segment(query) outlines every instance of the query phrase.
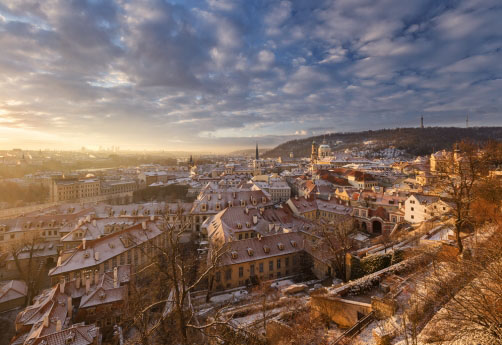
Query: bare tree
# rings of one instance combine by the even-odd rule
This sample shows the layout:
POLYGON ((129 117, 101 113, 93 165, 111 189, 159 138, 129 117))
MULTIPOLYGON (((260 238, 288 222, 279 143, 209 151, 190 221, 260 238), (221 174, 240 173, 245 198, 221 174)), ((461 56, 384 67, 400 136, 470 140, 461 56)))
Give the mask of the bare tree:
POLYGON ((320 246, 318 246, 318 250, 323 250, 326 248, 329 254, 332 265, 337 275, 345 281, 346 279, 346 256, 350 251, 354 249, 354 241, 349 235, 354 231, 354 221, 350 217, 333 225, 322 224, 318 224, 319 231, 322 236, 320 246))
MULTIPOLYGON (((212 273, 219 265, 220 258, 226 251, 226 246, 215 243, 205 260, 198 257, 195 242, 191 235, 191 225, 184 216, 183 211, 180 206, 173 220, 169 220, 167 211, 162 223, 163 233, 161 241, 149 241, 147 245, 140 246, 143 254, 147 255, 150 263, 136 273, 137 279, 145 279, 144 274, 151 278, 154 274, 158 288, 154 296, 150 296, 151 303, 144 305, 140 303, 132 307, 139 310, 133 311, 135 323, 144 328, 141 336, 143 345, 147 345, 150 339, 161 336, 166 330, 182 344, 188 344, 193 342, 194 338, 201 340, 206 336, 212 336, 209 330, 220 325, 226 325, 228 322, 219 311, 215 312, 210 320, 199 320, 193 310, 191 303, 191 294, 205 284, 212 273), (159 308, 163 310, 154 318, 145 315, 155 313, 159 308)), ((147 288, 144 294, 153 294, 147 288)), ((145 237, 149 232, 145 230, 145 237)))
POLYGON ((461 254, 464 248, 462 240, 461 233, 473 224, 473 216, 471 207, 475 198, 475 185, 486 176, 489 162, 490 161, 485 152, 481 151, 478 146, 470 142, 462 141, 454 147, 453 153, 448 156, 446 162, 439 169, 437 178, 436 187, 439 191, 446 193, 452 207, 451 214, 454 219, 456 242, 461 254))
POLYGON ((270 285, 270 281, 260 281, 259 283, 253 291, 254 294, 259 298, 260 302, 260 306, 262 317, 262 321, 264 333, 266 336, 267 326, 267 321, 269 318, 269 310, 270 302, 278 299, 279 295, 277 290, 270 285))
POLYGON ((19 274, 21 280, 25 282, 27 286, 27 296, 26 301, 27 305, 31 304, 31 301, 38 291, 40 282, 40 268, 41 262, 36 256, 36 252, 39 246, 44 240, 41 235, 41 230, 31 230, 21 234, 21 237, 8 243, 6 247, 7 252, 11 255, 19 274))

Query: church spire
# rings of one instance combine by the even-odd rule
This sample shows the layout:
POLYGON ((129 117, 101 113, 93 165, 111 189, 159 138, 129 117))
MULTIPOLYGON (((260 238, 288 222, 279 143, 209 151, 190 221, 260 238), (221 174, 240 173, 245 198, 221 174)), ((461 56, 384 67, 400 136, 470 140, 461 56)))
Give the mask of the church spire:
POLYGON ((257 160, 259 159, 259 155, 258 144, 256 141, 256 146, 255 159, 257 160))

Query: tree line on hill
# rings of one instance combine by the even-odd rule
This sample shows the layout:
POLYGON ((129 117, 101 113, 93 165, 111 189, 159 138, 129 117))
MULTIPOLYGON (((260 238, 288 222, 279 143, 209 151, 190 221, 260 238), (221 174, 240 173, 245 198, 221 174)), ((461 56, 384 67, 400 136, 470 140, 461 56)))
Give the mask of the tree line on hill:
POLYGON ((363 150, 369 149, 376 151, 392 146, 397 149, 402 150, 410 156, 416 156, 427 155, 443 149, 450 149, 454 143, 463 140, 468 140, 477 143, 482 143, 491 140, 500 140, 502 137, 502 127, 475 127, 469 128, 447 127, 428 127, 424 128, 404 128, 373 130, 358 132, 338 133, 334 133, 289 141, 278 146, 273 149, 266 152, 263 157, 267 158, 288 157, 291 151, 295 157, 310 157, 312 141, 316 141, 317 144, 321 144, 325 140, 331 146, 332 150, 340 150, 356 148, 363 150), (363 143, 369 141, 373 141, 372 146, 367 146, 363 143))

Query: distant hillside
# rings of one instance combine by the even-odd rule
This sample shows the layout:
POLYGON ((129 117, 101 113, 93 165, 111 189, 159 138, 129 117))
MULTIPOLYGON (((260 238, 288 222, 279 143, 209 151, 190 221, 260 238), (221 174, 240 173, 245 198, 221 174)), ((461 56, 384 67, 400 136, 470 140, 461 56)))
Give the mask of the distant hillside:
POLYGON ((430 154, 432 152, 444 149, 450 149, 454 143, 463 139, 468 139, 478 142, 483 142, 489 140, 502 140, 502 127, 478 127, 468 128, 446 127, 429 127, 425 128, 408 128, 386 129, 371 131, 327 134, 303 139, 288 141, 266 152, 263 156, 267 158, 288 157, 291 151, 297 157, 310 157, 312 140, 314 140, 320 145, 324 138, 334 151, 352 149, 366 153, 370 152, 380 152, 389 146, 393 146, 398 150, 402 151, 404 155, 414 156, 430 154))

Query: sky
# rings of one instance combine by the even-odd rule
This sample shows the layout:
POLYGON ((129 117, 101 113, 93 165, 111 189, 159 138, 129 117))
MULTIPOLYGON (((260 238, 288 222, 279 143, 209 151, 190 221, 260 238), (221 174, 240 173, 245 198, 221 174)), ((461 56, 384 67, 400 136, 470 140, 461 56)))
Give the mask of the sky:
POLYGON ((498 0, 445 1, 441 0, 335 0, 327 1, 193 0, 111 1, 89 0, 0 0, 0 149, 29 148, 73 149, 118 146, 124 149, 198 150, 220 152, 253 147, 256 141, 263 147, 272 147, 284 141, 332 132, 418 126, 422 114, 426 126, 464 126, 467 113, 472 126, 502 125, 502 2, 498 0))

